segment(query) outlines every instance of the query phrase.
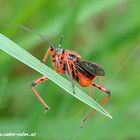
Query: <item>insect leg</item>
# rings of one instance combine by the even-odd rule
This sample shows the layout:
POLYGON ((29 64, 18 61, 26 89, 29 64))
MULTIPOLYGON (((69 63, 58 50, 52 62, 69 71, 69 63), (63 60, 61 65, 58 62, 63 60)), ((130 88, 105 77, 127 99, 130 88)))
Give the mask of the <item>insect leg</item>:
POLYGON ((103 87, 98 85, 98 84, 93 83, 92 85, 97 88, 103 92, 107 93, 110 98, 111 94, 110 91, 103 87))
MULTIPOLYGON (((108 100, 111 95, 111 92, 108 90, 94 83, 93 82, 93 86, 94 86, 99 89, 103 92, 107 93, 107 95, 100 103, 101 106, 108 100)), ((83 126, 85 122, 85 121, 89 119, 93 114, 95 111, 96 113, 96 109, 93 109, 90 113, 89 112, 83 120, 82 119, 81 126, 83 126)))
POLYGON ((100 76, 99 79, 100 77, 100 85, 102 88, 103 84, 104 76, 100 76))
POLYGON ((44 58, 43 59, 44 64, 45 63, 47 59, 49 54, 51 54, 52 63, 55 71, 58 72, 59 72, 57 65, 56 59, 55 55, 56 56, 54 48, 52 46, 50 47, 49 47, 45 54, 44 58))
POLYGON ((50 110, 50 108, 49 108, 41 97, 35 89, 34 87, 42 82, 46 80, 47 80, 49 79, 45 76, 42 77, 36 80, 32 83, 32 90, 35 94, 38 99, 47 110, 50 110))
POLYGON ((64 58, 65 50, 63 50, 60 56, 60 61, 59 70, 60 72, 64 71, 63 66, 63 62, 64 58))
POLYGON ((73 76, 78 83, 79 80, 78 72, 75 66, 75 64, 72 64, 73 75, 75 76, 73 76))
POLYGON ((90 92, 89 96, 92 97, 92 95, 93 89, 91 85, 90 88, 90 92))
POLYGON ((75 94, 74 85, 74 80, 72 76, 71 69, 70 65, 68 60, 66 61, 67 65, 68 71, 72 85, 72 89, 74 94, 75 94))

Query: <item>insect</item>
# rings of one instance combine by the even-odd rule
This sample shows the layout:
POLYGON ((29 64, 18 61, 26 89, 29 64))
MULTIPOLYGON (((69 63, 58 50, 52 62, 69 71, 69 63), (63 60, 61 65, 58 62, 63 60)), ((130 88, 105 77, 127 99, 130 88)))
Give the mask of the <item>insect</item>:
MULTIPOLYGON (((98 89, 107 94, 107 96, 101 101, 100 105, 102 106, 108 99, 111 95, 110 91, 103 87, 95 83, 94 84, 94 79, 98 76, 103 77, 105 74, 104 70, 101 67, 101 66, 95 63, 87 61, 81 60, 81 57, 76 52, 68 50, 65 50, 61 48, 62 41, 62 37, 61 39, 58 48, 54 48, 54 47, 51 43, 50 46, 46 52, 44 58, 43 57, 43 62, 45 63, 47 59, 49 54, 51 55, 52 64, 55 71, 60 74, 67 74, 70 78, 70 80, 72 84, 73 94, 76 94, 74 88, 74 81, 78 82, 82 87, 89 87, 93 86, 98 89)), ((44 76, 32 82, 32 90, 35 94, 44 107, 48 110, 50 109, 35 89, 34 87, 42 82, 49 79, 47 78, 49 77, 44 76)), ((97 110, 93 109, 82 121, 82 124, 97 110)), ((91 92, 90 95, 91 97, 91 92)))
MULTIPOLYGON (((51 54, 52 64, 53 66, 55 71, 60 74, 67 74, 72 84, 73 94, 76 94, 74 88, 74 81, 78 82, 82 87, 93 87, 93 86, 98 89, 107 94, 107 95, 100 103, 101 106, 108 100, 112 93, 101 85, 94 83, 94 79, 98 76, 102 78, 105 74, 104 70, 101 67, 101 66, 95 63, 87 61, 81 60, 81 56, 76 53, 76 52, 68 50, 65 50, 61 48, 63 39, 63 37, 61 37, 58 48, 54 48, 54 44, 50 43, 48 39, 43 36, 39 33, 31 30, 21 25, 12 25, 19 28, 37 35, 41 37, 44 41, 48 43, 50 46, 46 52, 44 58, 43 57, 43 61, 45 64, 49 54, 50 56, 51 54)), ((41 83, 46 80, 48 80, 48 77, 44 76, 32 82, 32 90, 35 94, 39 100, 46 109, 46 110, 50 110, 49 106, 46 104, 37 91, 36 92, 35 86, 40 84, 41 83)), ((96 110, 94 108, 90 113, 86 115, 86 117, 82 120, 81 125, 82 127, 84 123, 84 122, 89 119, 96 110)), ((92 96, 92 91, 90 91, 90 96, 92 96)))

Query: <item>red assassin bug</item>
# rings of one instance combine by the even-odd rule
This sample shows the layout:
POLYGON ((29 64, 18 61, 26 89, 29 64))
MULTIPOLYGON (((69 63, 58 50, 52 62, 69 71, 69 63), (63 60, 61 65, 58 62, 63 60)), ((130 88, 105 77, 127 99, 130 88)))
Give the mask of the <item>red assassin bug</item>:
MULTIPOLYGON (((35 32, 23 26, 19 25, 13 25, 29 32, 31 32, 39 36, 46 42, 50 45, 50 46, 46 52, 45 57, 44 55, 43 62, 45 63, 49 54, 51 55, 52 63, 55 71, 60 74, 67 74, 70 78, 72 84, 73 92, 75 95, 74 86, 74 81, 78 82, 82 87, 86 87, 90 86, 91 87, 93 86, 105 93, 107 93, 107 95, 100 103, 101 106, 106 102, 111 95, 110 91, 103 87, 99 85, 94 83, 93 80, 97 77, 95 76, 99 76, 101 77, 105 75, 105 73, 101 66, 97 64, 92 62, 86 61, 81 60, 81 58, 76 52, 68 50, 61 49, 63 37, 61 39, 58 48, 54 48, 52 44, 43 36, 37 32, 35 32)), ((49 107, 47 105, 37 92, 34 87, 42 82, 49 79, 45 76, 42 77, 32 82, 32 90, 35 94, 44 107, 48 110, 49 110, 49 107)), ((82 125, 96 110, 94 108, 82 121, 82 125)), ((90 96, 92 95, 92 91, 90 91, 90 96)))
MULTIPOLYGON (((82 87, 94 86, 95 87, 102 91, 102 92, 107 93, 107 96, 101 101, 100 105, 102 106, 108 99, 111 95, 110 91, 103 87, 99 85, 94 83, 93 81, 96 77, 97 76, 104 76, 105 74, 104 70, 102 69, 100 65, 87 61, 85 61, 81 60, 81 58, 76 52, 68 50, 65 50, 61 48, 62 39, 61 38, 58 48, 54 48, 52 44, 51 45, 49 42, 50 46, 46 52, 43 61, 45 63, 49 54, 51 55, 52 63, 55 71, 60 74, 67 74, 70 78, 72 84, 73 92, 75 95, 74 86, 74 81, 78 82, 82 87)), ((49 79, 45 76, 42 77, 36 80, 32 83, 32 90, 35 94, 44 107, 48 110, 49 110, 49 107, 47 105, 37 92, 34 87, 42 82, 49 79)), ((82 124, 97 110, 93 109, 82 121, 82 124)), ((40 34, 39 35, 42 37, 40 34)), ((91 97, 91 94, 90 95, 91 97)))

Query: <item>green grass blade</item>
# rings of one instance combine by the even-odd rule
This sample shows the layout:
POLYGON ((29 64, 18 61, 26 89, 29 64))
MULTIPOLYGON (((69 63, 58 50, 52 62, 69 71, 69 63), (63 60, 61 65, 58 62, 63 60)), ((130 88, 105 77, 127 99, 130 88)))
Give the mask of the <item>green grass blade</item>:
POLYGON ((101 113, 107 116, 108 117, 112 118, 107 111, 106 111, 97 103, 91 98, 79 89, 80 88, 75 87, 75 90, 76 94, 73 94, 71 86, 71 83, 67 80, 58 74, 34 57, 26 51, 10 40, 6 37, 4 35, 0 34, 0 49, 6 52, 10 55, 27 65, 43 75, 46 76, 55 83, 65 90, 73 96, 80 100, 91 107, 95 109, 101 113))

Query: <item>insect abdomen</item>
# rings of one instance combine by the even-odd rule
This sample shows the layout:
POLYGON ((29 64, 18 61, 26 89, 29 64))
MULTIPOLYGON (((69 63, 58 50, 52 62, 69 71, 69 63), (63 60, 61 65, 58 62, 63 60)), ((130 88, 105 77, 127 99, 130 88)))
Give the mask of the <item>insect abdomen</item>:
POLYGON ((78 73, 79 81, 78 82, 81 86, 86 87, 90 86, 91 85, 93 80, 95 77, 96 76, 93 76, 89 78, 80 73, 78 73))

